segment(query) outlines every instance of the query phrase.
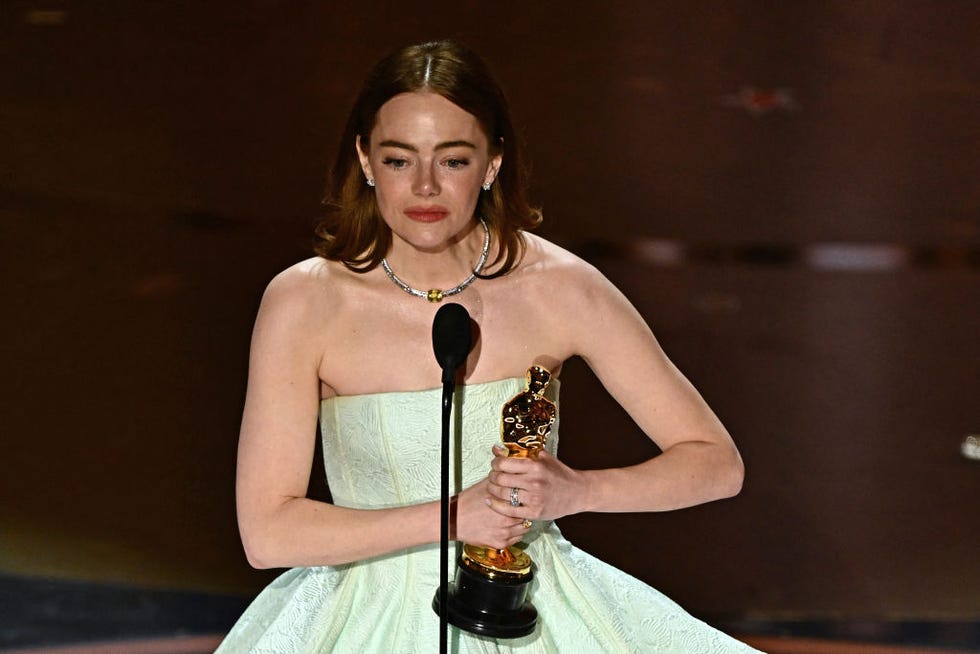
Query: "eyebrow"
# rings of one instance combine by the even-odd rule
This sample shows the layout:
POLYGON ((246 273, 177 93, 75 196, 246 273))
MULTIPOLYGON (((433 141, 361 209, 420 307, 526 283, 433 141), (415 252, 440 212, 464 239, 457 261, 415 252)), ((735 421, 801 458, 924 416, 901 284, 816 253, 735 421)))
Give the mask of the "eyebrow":
MULTIPOLYGON (((440 143, 435 146, 435 150, 441 150, 458 147, 463 147, 476 149, 475 144, 465 140, 456 140, 440 143)), ((407 150, 413 152, 418 152, 418 148, 409 144, 394 140, 386 140, 379 143, 379 147, 392 147, 407 150)))

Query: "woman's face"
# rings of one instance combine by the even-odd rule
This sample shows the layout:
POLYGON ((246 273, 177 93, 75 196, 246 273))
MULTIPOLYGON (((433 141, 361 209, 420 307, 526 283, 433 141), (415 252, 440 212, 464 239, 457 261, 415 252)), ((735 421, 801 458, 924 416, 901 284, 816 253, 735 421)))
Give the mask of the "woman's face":
POLYGON ((399 94, 381 106, 367 144, 360 136, 356 148, 366 178, 375 180, 376 197, 382 217, 391 229, 396 241, 401 240, 423 251, 439 251, 465 234, 472 221, 482 185, 493 181, 501 164, 501 155, 490 155, 487 137, 475 117, 438 94, 425 92, 399 94))

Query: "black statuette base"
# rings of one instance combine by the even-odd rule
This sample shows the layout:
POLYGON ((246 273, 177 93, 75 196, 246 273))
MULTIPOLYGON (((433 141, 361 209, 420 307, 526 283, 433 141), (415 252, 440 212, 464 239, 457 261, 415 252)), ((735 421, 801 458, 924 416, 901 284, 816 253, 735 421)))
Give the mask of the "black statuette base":
MULTIPOLYGON (((448 589, 448 623, 475 634, 499 638, 516 638, 533 633, 537 620, 537 611, 531 603, 526 600, 528 584, 533 576, 530 572, 525 578, 514 581, 492 580, 459 564, 455 583, 451 582, 448 589)), ((433 609, 439 614, 440 608, 438 589, 433 602, 433 609)))

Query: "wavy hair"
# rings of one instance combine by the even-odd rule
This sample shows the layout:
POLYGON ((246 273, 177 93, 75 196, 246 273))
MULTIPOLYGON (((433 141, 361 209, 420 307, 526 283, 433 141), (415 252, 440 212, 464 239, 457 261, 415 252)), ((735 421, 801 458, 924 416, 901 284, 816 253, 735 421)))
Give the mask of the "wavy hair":
POLYGON ((378 266, 392 244, 391 231, 381 216, 373 190, 366 185, 355 147, 357 136, 367 137, 373 129, 378 111, 390 98, 403 93, 425 91, 439 94, 474 116, 486 135, 492 155, 502 154, 502 164, 490 191, 481 191, 475 212, 486 220, 492 237, 499 241, 498 253, 490 265, 496 272, 480 277, 493 278, 508 273, 522 257, 525 246, 521 231, 535 228, 543 219, 540 210, 530 206, 527 197, 527 174, 505 96, 482 60, 474 53, 455 41, 447 40, 408 46, 395 51, 377 63, 369 73, 351 111, 339 145, 339 150, 329 175, 323 202, 328 212, 315 226, 315 252, 326 259, 339 261, 353 271, 366 272, 378 266))

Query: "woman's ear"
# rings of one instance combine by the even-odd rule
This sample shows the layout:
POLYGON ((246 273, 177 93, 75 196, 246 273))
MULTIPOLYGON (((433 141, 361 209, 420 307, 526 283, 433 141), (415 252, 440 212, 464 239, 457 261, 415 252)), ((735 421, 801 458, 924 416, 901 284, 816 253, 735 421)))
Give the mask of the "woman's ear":
POLYGON ((490 186, 495 180, 502 164, 502 154, 498 154, 491 157, 488 166, 487 173, 484 180, 484 187, 490 186))
POLYGON ((360 134, 355 139, 355 146, 360 164, 365 177, 370 185, 373 185, 374 177, 371 167, 368 155, 362 147, 360 134))

